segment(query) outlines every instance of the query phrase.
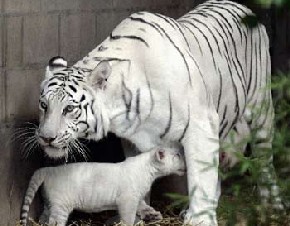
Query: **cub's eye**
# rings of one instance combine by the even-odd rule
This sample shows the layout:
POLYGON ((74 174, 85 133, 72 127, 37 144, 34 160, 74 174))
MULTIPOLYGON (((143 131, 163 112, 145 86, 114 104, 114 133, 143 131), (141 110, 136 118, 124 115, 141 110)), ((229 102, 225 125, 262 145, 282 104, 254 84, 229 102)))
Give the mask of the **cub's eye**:
POLYGON ((47 110, 47 104, 45 102, 41 101, 40 104, 40 108, 45 111, 47 110))
POLYGON ((67 105, 64 109, 63 113, 64 111, 64 114, 72 112, 74 110, 75 106, 71 105, 67 105))

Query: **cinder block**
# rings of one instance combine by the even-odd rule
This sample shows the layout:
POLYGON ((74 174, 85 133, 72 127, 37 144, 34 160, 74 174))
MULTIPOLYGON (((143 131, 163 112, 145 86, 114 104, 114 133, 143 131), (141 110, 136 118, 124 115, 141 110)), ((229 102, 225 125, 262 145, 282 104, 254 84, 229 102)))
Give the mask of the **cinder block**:
POLYGON ((175 0, 154 0, 154 6, 157 7, 163 7, 161 8, 169 6, 174 4, 175 0))
POLYGON ((79 3, 79 9, 82 10, 94 11, 98 10, 107 9, 112 9, 113 5, 113 0, 80 0, 79 3))
POLYGON ((58 55, 58 47, 59 43, 58 38, 58 16, 54 15, 46 15, 44 16, 30 16, 24 18, 24 37, 23 41, 24 45, 23 56, 23 60, 25 64, 34 64, 39 63, 46 64, 51 57, 58 55))
POLYGON ((0 16, 0 67, 4 65, 4 55, 2 40, 3 42, 3 31, 4 21, 4 17, 2 16, 0 16))
POLYGON ((8 121, 25 119, 33 119, 38 118, 38 107, 40 87, 40 83, 44 75, 44 69, 42 70, 8 70, 6 76, 6 85, 7 83, 6 91, 7 95, 6 100, 6 108, 7 115, 6 117, 8 121))
MULTIPOLYGON (((77 10, 79 7, 79 2, 83 0, 42 0, 41 3, 41 10, 44 11, 54 11, 71 10, 77 10)), ((96 2, 98 2, 97 0, 96 2)))
MULTIPOLYGON (((113 0, 113 8, 116 9, 129 9, 133 7, 137 7, 144 6, 143 2, 150 2, 147 0, 142 0, 144 1, 140 0, 113 0)), ((150 6, 148 5, 147 5, 148 7, 150 6)))
MULTIPOLYGON (((39 161, 41 158, 36 159, 35 157, 25 161, 21 157, 21 150, 24 145, 20 143, 18 145, 13 139, 13 135, 18 133, 15 128, 20 128, 16 125, 6 124, 4 127, 3 123, 0 127, 0 143, 2 144, 0 148, 1 155, 0 162, 0 198, 1 202, 0 207, 0 225, 13 226, 19 221, 20 210, 25 191, 27 187, 28 181, 30 177, 36 168, 38 168, 41 161, 39 161)), ((36 198, 34 203, 33 201, 31 210, 29 214, 32 217, 39 216, 41 208, 40 207, 38 198, 36 198)))
POLYGON ((80 56, 80 16, 78 15, 65 15, 61 17, 60 32, 60 55, 62 56, 69 61, 76 61, 80 56))
POLYGON ((97 42, 98 44, 102 42, 112 31, 120 22, 131 14, 131 12, 126 12, 128 11, 124 12, 115 13, 111 12, 107 13, 102 13, 98 15, 97 16, 97 42))
POLYGON ((5 0, 5 6, 4 11, 7 13, 23 13, 32 12, 36 12, 40 11, 40 5, 41 1, 39 0, 5 0))
POLYGON ((5 77, 4 79, 5 74, 4 74, 3 70, 0 70, 0 122, 3 122, 5 119, 5 77))
POLYGON ((81 57, 83 57, 100 43, 97 42, 96 33, 96 15, 94 14, 90 14, 86 13, 88 14, 82 14, 81 17, 81 21, 80 40, 81 40, 80 47, 80 53, 81 57))
POLYGON ((6 29, 6 33, 7 37, 6 42, 7 40, 6 46, 7 44, 6 53, 6 65, 7 67, 11 67, 20 66, 22 62, 22 17, 9 17, 7 18, 6 29))
POLYGON ((66 15, 61 18, 61 42, 60 55, 64 57, 68 60, 74 62, 78 60, 83 56, 84 56, 96 46, 97 46, 96 37, 96 18, 95 14, 89 13, 85 13, 87 14, 66 15))

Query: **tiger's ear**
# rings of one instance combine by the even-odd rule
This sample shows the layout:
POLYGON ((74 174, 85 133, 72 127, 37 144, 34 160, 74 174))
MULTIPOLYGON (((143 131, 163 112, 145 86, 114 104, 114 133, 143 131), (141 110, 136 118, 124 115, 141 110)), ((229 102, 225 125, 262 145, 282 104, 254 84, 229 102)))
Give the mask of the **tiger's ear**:
POLYGON ((104 89, 106 88, 107 80, 110 75, 112 71, 112 67, 110 66, 109 62, 105 61, 100 61, 102 62, 99 62, 97 66, 96 66, 88 77, 88 81, 91 86, 97 89, 104 89))
POLYGON ((155 156, 155 157, 157 161, 162 163, 165 157, 165 153, 166 154, 164 149, 160 149, 160 147, 157 151, 156 149, 155 156))
POLYGON ((63 57, 57 56, 52 58, 49 61, 49 63, 47 67, 46 68, 45 78, 48 79, 51 77, 52 77, 53 73, 54 70, 62 68, 67 67, 67 62, 63 57))

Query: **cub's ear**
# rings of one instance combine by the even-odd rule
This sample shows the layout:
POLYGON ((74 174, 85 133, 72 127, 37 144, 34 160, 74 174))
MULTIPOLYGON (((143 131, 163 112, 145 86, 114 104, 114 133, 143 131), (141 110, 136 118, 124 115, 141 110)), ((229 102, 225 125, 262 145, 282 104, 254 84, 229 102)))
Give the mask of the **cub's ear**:
POLYGON ((93 70, 89 76, 88 77, 88 81, 91 86, 97 89, 105 89, 107 84, 107 80, 109 76, 110 76, 112 71, 112 67, 110 66, 109 62, 105 61, 101 61, 93 70))
POLYGON ((46 68, 45 78, 48 79, 53 75, 53 71, 56 69, 67 67, 67 62, 63 57, 57 56, 55 57, 54 57, 50 59, 47 67, 46 68))
POLYGON ((158 149, 155 154, 156 160, 159 162, 163 162, 164 158, 165 158, 165 154, 166 154, 164 149, 158 149))

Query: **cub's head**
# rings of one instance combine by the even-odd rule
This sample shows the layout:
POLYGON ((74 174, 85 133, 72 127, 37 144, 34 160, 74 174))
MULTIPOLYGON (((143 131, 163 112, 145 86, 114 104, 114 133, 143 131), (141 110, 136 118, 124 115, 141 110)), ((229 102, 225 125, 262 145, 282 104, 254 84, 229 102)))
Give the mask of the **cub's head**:
POLYGON ((36 137, 47 155, 53 158, 57 158, 66 156, 74 150, 80 152, 83 150, 77 140, 77 138, 86 138, 98 140, 106 135, 109 121, 106 115, 106 111, 102 102, 102 93, 105 88, 107 79, 111 72, 111 68, 108 62, 100 62, 95 69, 91 71, 75 67, 68 67, 66 61, 60 57, 53 57, 50 61, 47 67, 44 80, 41 85, 41 92, 39 101, 40 117, 40 121, 39 128, 36 133, 36 137))
POLYGON ((186 168, 184 158, 180 151, 175 149, 169 148, 161 148, 159 147, 153 150, 152 149, 153 155, 153 166, 157 169, 159 174, 162 176, 170 175, 171 174, 175 174, 180 176, 184 175, 186 168))

